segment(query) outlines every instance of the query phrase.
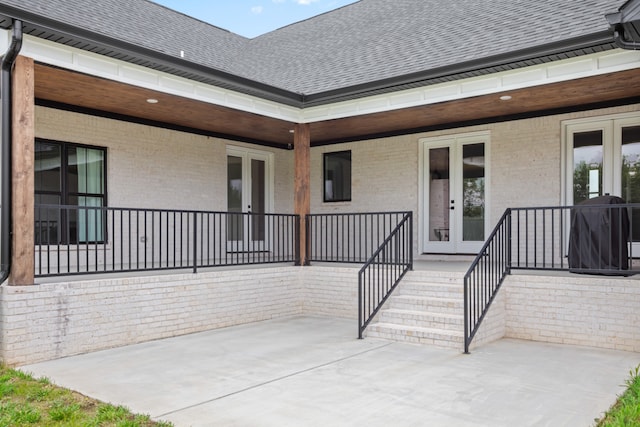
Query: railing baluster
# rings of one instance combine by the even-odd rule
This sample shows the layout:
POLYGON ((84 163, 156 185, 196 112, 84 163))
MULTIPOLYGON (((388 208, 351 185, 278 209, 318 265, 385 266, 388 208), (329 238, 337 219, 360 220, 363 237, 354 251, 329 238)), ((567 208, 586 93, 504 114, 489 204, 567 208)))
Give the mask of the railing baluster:
MULTIPOLYGON (((389 234, 382 239, 380 234, 385 232, 386 228, 393 226, 392 221, 401 215, 392 213, 386 214, 378 213, 361 215, 357 222, 362 235, 371 237, 363 242, 362 237, 358 237, 359 248, 352 253, 362 254, 363 247, 367 247, 377 241, 378 247, 359 271, 358 287, 358 314, 359 328, 358 337, 362 338, 365 329, 394 290, 401 279, 411 267, 411 263, 404 257, 404 243, 406 230, 411 227, 412 214, 409 212, 404 214, 389 234), (364 222, 364 227, 360 226, 364 222)), ((408 259, 412 260, 412 255, 408 255, 408 259)), ((406 249, 411 253, 412 247, 406 249)), ((353 224, 357 223, 354 219, 353 224)))

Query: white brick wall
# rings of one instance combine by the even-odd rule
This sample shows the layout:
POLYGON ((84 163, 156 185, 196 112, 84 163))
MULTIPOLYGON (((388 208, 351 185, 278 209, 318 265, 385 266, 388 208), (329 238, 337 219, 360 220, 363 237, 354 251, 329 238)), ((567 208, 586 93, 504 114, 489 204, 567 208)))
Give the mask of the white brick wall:
MULTIPOLYGON (((190 209, 216 211, 227 210, 226 201, 227 181, 226 150, 227 145, 244 146, 250 145, 220 139, 63 111, 42 107, 36 107, 36 136, 42 138, 98 146, 107 148, 107 180, 109 205, 115 207, 132 207, 170 209, 190 209)), ((249 147, 274 153, 274 178, 275 184, 274 211, 281 213, 293 213, 293 151, 253 146, 249 147)))
POLYGON ((298 315, 303 312, 303 292, 298 267, 267 267, 194 274, 163 275, 150 277, 118 278, 48 283, 26 287, 1 286, 0 324, 2 336, 2 358, 6 363, 17 364, 29 363, 81 353, 217 328, 287 316, 298 315))
POLYGON ((477 332, 470 346, 470 350, 487 343, 495 341, 504 337, 506 333, 506 313, 505 309, 506 303, 506 296, 503 287, 498 293, 477 332))
MULTIPOLYGON (((414 247, 419 248, 420 213, 419 200, 419 140, 423 138, 489 130, 491 142, 491 177, 489 223, 493 226, 507 207, 557 205, 561 202, 561 122, 565 120, 634 111, 640 111, 640 104, 484 125, 311 148, 311 209, 313 213, 411 210, 414 214, 414 247), (322 153, 352 149, 352 202, 326 203, 322 202, 322 153)), ((243 144, 213 138, 79 114, 36 107, 36 133, 38 137, 107 147, 109 204, 113 206, 226 210, 226 146, 243 144)), ((293 184, 294 162, 293 151, 262 148, 274 154, 275 212, 288 213, 293 212, 293 184)))
POLYGON ((489 222, 492 229, 507 207, 556 206, 561 203, 561 122, 565 120, 636 111, 640 111, 640 104, 634 105, 528 119, 373 140, 318 147, 312 149, 311 162, 311 212, 316 213, 380 211, 385 210, 412 210, 414 214, 414 247, 419 248, 419 225, 422 220, 419 204, 418 189, 419 174, 418 165, 419 140, 423 138, 483 131, 490 131, 491 177, 489 222), (353 174, 351 202, 323 203, 322 186, 322 153, 352 149, 352 162, 353 174))
POLYGON ((221 270, 194 275, 190 273, 141 277, 62 281, 25 287, 0 286, 0 351, 3 362, 11 364, 32 363, 76 354, 212 329, 282 317, 304 314, 333 316, 354 319, 354 337, 357 317, 357 268, 343 267, 310 267, 271 266, 267 267, 221 270))
POLYGON ((514 275, 507 278, 502 290, 506 295, 505 313, 506 325, 505 337, 565 344, 599 347, 638 352, 640 347, 640 283, 637 279, 616 277, 608 278, 574 275, 565 277, 514 275))
MULTIPOLYGON (((357 320, 358 316, 358 272, 361 266, 353 267, 341 267, 311 266, 305 268, 301 277, 304 294, 303 307, 306 314, 346 318, 357 320)), ((354 320, 354 332, 358 329, 354 320)))
MULTIPOLYGON (((210 272, 123 278, 106 278, 78 281, 62 281, 25 287, 0 286, 0 357, 7 364, 25 364, 108 348, 240 324, 303 314, 354 319, 354 337, 356 336, 358 267, 324 266, 307 267, 277 266, 217 270, 210 272)), ((515 275, 508 276, 477 334, 471 348, 503 337, 640 352, 640 287, 636 278, 598 278, 572 275, 566 277, 515 275)))

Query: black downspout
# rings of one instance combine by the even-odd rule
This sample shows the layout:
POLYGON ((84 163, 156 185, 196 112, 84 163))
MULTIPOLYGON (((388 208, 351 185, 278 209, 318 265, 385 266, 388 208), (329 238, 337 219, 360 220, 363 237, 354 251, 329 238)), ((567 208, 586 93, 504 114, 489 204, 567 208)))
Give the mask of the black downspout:
POLYGON ((624 36, 624 29, 622 25, 618 25, 614 31, 614 43, 619 47, 623 49, 634 50, 640 50, 640 42, 630 41, 626 40, 624 36))
POLYGON ((1 58, 0 71, 0 93, 1 111, 0 124, 1 128, 0 143, 1 160, 0 207, 0 234, 1 238, 0 249, 0 285, 8 278, 11 267, 12 233, 12 150, 12 68, 21 49, 23 40, 22 21, 14 20, 11 43, 7 51, 1 58))

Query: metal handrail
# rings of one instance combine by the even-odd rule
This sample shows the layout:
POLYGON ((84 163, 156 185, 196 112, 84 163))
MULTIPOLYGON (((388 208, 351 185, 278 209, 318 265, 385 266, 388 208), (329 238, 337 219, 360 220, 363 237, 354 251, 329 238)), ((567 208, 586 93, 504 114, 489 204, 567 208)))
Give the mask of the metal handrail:
POLYGON ((350 263, 362 264, 366 262, 407 214, 406 210, 401 212, 374 212, 307 214, 307 257, 310 262, 350 263))
POLYGON ((190 210, 125 208, 38 204, 35 208, 35 245, 36 277, 101 273, 190 269, 195 273, 200 268, 238 265, 297 262, 299 255, 297 242, 299 234, 297 215, 264 213, 240 213, 190 210))
POLYGON ((359 272, 358 277, 358 337, 362 340, 364 331, 397 286, 407 272, 413 269, 413 231, 412 212, 406 212, 401 220, 366 262, 359 272))
POLYGON ((511 209, 507 209, 490 235, 467 271, 464 277, 464 351, 468 354, 470 344, 490 307, 506 276, 510 274, 511 244, 511 209))
POLYGON ((464 277, 464 351, 468 354, 470 345, 506 277, 514 270, 553 271, 565 271, 576 273, 625 276, 640 273, 640 269, 634 262, 634 241, 638 242, 640 234, 640 203, 621 204, 584 204, 572 206, 550 206, 507 209, 470 266, 464 277))

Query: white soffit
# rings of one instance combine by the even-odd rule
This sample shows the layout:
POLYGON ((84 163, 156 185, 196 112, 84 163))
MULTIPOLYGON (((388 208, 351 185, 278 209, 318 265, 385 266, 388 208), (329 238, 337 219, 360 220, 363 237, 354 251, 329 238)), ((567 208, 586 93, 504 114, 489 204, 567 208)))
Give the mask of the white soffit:
POLYGON ((432 104, 478 96, 505 92, 559 82, 640 68, 640 51, 616 49, 607 51, 549 63, 496 73, 488 75, 416 88, 359 99, 304 109, 302 113, 304 122, 311 122, 343 118, 363 114, 374 113, 432 104))
MULTIPOLYGON (((300 109, 229 90, 193 81, 183 78, 30 36, 26 36, 21 54, 43 63, 157 91, 291 122, 308 123, 419 106, 514 90, 633 69, 640 68, 640 51, 617 49, 544 64, 496 73, 489 75, 432 85, 314 107, 300 109)), ((4 29, 5 37, 0 37, 0 50, 5 52, 10 40, 10 31, 4 29)))
POLYGON ((301 110, 296 108, 233 91, 198 82, 129 63, 27 35, 24 39, 21 55, 28 56, 39 62, 82 73, 173 95, 261 115, 298 123, 301 117, 301 110))

